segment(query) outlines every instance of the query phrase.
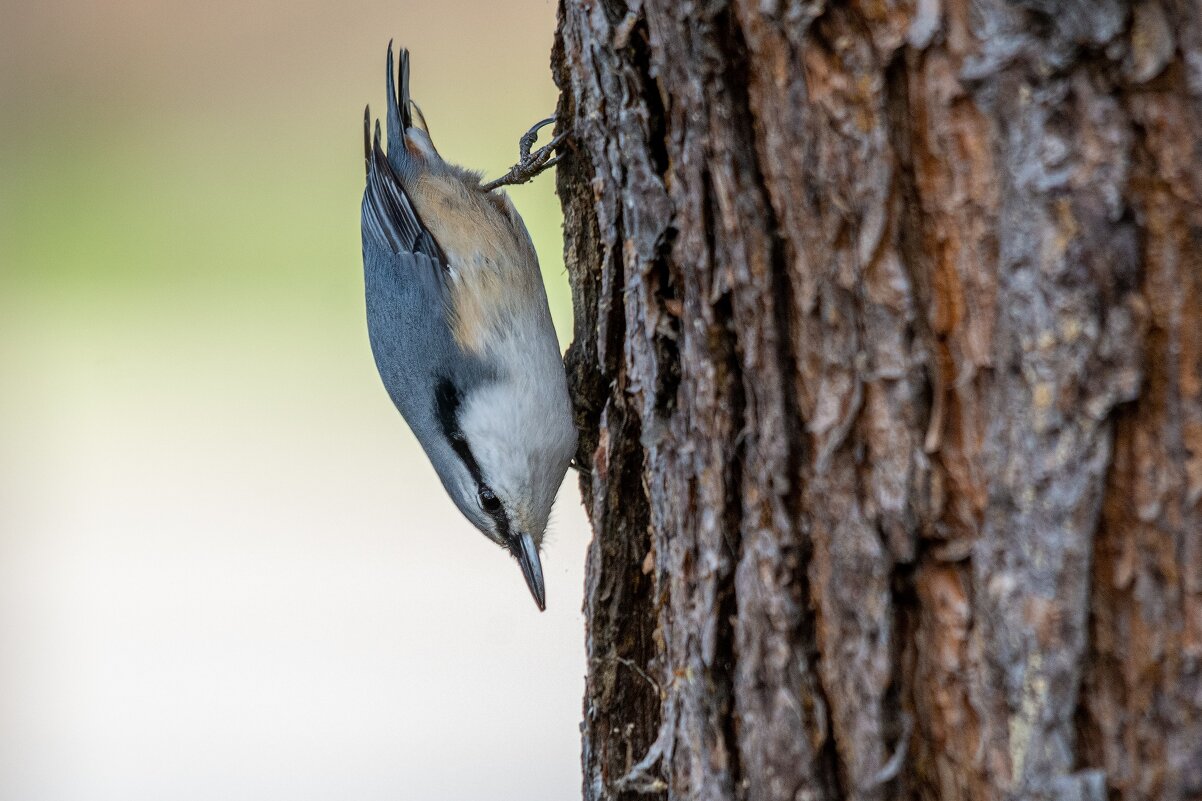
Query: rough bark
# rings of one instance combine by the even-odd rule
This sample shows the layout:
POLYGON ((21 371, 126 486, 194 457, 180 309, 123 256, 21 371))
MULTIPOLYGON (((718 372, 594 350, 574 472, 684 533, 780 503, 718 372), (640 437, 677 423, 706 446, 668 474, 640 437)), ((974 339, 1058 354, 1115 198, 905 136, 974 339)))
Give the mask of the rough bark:
POLYGON ((588 675, 583 732, 586 799, 980 799, 1202 799, 1202 7, 1186 0, 928 0, 834 3, 775 0, 562 0, 554 67, 572 137, 558 176, 577 322, 568 362, 582 435, 582 487, 595 532, 587 569, 588 675))

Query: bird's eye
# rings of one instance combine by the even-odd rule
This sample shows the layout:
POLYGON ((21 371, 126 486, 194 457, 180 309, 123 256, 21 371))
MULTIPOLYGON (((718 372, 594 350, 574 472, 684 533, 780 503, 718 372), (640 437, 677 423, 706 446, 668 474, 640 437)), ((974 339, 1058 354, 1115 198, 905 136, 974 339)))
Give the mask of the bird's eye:
POLYGON ((495 514, 501 510, 501 502, 489 487, 483 487, 479 490, 478 497, 481 507, 490 514, 495 514))

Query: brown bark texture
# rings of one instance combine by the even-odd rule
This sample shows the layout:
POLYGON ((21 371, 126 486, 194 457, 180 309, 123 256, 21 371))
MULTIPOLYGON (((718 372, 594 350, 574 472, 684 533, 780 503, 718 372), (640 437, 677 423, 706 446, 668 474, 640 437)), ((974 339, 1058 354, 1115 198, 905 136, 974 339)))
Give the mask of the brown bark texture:
POLYGON ((571 137, 558 175, 577 321, 568 363, 581 432, 581 482, 595 534, 587 566, 588 676, 583 725, 585 796, 589 801, 667 798, 754 801, 1071 799, 1202 799, 1202 12, 1197 0, 858 0, 562 0, 553 64, 571 137))

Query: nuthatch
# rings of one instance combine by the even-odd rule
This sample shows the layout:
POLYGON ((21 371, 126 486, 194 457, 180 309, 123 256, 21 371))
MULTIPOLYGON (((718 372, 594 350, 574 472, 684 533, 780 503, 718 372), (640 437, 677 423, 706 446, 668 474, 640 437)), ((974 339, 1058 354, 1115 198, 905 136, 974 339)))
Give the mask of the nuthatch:
POLYGON ((539 552, 553 502, 575 450, 577 440, 562 359, 532 241, 512 202, 496 186, 525 181, 554 162, 549 156, 559 139, 531 154, 529 149, 544 121, 522 137, 522 162, 503 179, 482 185, 481 175, 444 161, 434 147, 419 108, 420 127, 414 127, 408 81, 408 51, 400 50, 398 95, 390 42, 387 59, 387 154, 381 149, 379 120, 370 136, 370 108, 365 112, 364 131, 367 179, 361 208, 366 301, 370 343, 384 386, 424 450, 455 505, 482 532, 516 558, 539 609, 545 609, 545 589, 539 552))

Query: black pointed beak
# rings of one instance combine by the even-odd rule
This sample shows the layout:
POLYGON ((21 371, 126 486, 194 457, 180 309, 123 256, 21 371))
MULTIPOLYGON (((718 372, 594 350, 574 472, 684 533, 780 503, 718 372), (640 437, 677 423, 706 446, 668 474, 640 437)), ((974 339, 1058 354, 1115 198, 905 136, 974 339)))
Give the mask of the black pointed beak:
POLYGON ((510 543, 510 550, 518 561, 527 584, 540 611, 545 611, 545 588, 541 563, 537 547, 531 535, 526 533, 522 533, 513 538, 510 543))

